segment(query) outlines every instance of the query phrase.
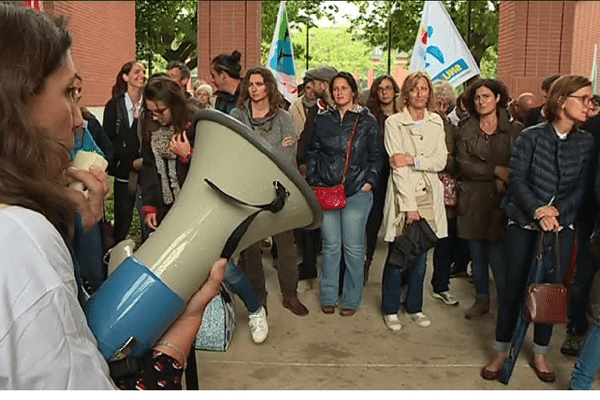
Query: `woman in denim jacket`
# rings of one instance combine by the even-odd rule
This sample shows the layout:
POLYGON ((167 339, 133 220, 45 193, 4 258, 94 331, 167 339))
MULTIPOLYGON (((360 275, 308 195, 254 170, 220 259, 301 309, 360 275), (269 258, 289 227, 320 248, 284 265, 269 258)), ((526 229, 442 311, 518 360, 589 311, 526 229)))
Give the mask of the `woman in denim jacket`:
POLYGON ((338 300, 338 293, 341 251, 343 247, 346 270, 343 283, 340 315, 347 316, 354 315, 362 300, 364 275, 365 249, 365 234, 367 219, 372 206, 373 198, 372 190, 381 171, 382 144, 377 122, 370 112, 356 103, 358 92, 356 83, 352 75, 346 72, 339 72, 330 82, 330 90, 335 102, 334 108, 327 110, 320 110, 314 124, 314 132, 311 137, 306 159, 308 183, 312 186, 325 186, 329 187, 342 183, 343 179, 348 146, 355 123, 356 130, 351 150, 348 170, 345 180, 346 207, 338 210, 324 211, 324 218, 321 230, 323 239, 323 264, 320 279, 320 299, 322 311, 327 314, 333 314, 338 300))

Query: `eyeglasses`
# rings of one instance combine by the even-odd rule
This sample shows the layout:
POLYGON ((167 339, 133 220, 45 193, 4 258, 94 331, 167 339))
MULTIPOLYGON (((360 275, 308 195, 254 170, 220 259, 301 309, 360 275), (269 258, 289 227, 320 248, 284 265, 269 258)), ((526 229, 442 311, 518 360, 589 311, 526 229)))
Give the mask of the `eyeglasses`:
POLYGON ((163 116, 164 112, 169 108, 167 107, 163 107, 165 108, 158 108, 155 110, 149 110, 154 117, 159 117, 163 116))
POLYGON ((379 93, 391 92, 395 89, 391 86, 386 86, 384 87, 379 87, 378 90, 379 93))
POLYGON ((588 106, 593 105, 591 106, 596 106, 596 102, 595 102, 593 97, 583 96, 569 95, 566 97, 576 98, 580 100, 584 106, 588 106))

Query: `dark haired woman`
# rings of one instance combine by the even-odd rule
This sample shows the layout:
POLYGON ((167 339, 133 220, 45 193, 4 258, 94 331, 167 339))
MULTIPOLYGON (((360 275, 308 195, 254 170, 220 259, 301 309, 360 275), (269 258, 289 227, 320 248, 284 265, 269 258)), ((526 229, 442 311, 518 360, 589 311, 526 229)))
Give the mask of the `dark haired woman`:
MULTIPOLYGON (((558 231, 561 268, 560 281, 566 282, 567 269, 573 248, 574 224, 585 192, 586 178, 594 149, 593 136, 577 127, 586 121, 591 110, 592 88, 590 80, 580 76, 564 76, 555 81, 548 93, 548 99, 542 110, 547 121, 525 129, 516 142, 511 157, 507 201, 503 204, 509 220, 507 231, 508 259, 506 278, 507 285, 498 311, 495 348, 498 352, 495 358, 480 372, 484 379, 497 379, 501 368, 509 350, 515 328, 524 299, 526 287, 541 232, 554 236, 558 231)), ((538 378, 545 382, 553 382, 556 378, 546 359, 546 352, 551 338, 553 325, 534 324, 533 347, 534 356, 530 363, 538 378)))
POLYGON ((331 109, 319 111, 314 124, 314 132, 311 137, 306 159, 308 183, 312 186, 325 186, 330 187, 344 182, 347 206, 341 209, 325 211, 321 229, 323 254, 322 271, 320 278, 320 301, 322 311, 327 314, 333 314, 338 301, 340 264, 341 254, 343 249, 346 269, 343 283, 340 316, 353 316, 362 302, 364 279, 365 244, 365 234, 367 218, 373 203, 372 190, 379 181, 382 165, 382 138, 375 119, 368 110, 356 104, 358 93, 356 82, 352 75, 346 72, 340 72, 331 79, 329 88, 335 104, 331 109), (348 171, 345 175, 346 155, 353 132, 348 171))
MULTIPOLYGON (((145 68, 140 62, 130 61, 123 65, 116 77, 116 82, 112 89, 112 97, 106 104, 103 117, 103 127, 113 144, 114 155, 109 166, 109 173, 114 176, 114 238, 117 243, 126 238, 131 224, 132 214, 138 195, 137 174, 141 166, 140 144, 137 133, 137 123, 142 103, 142 91, 146 81, 145 68)), ((147 237, 147 230, 142 222, 142 228, 143 238, 147 237)))
POLYGON ((143 91, 144 111, 159 125, 153 130, 145 129, 142 133, 142 149, 143 163, 141 176, 144 222, 150 229, 155 230, 171 207, 179 193, 188 171, 191 158, 193 153, 194 131, 191 122, 194 114, 197 110, 182 94, 179 86, 168 77, 157 77, 150 80, 143 91))
MULTIPOLYGON (((290 114, 282 108, 283 104, 283 97, 278 90, 276 79, 270 71, 262 66, 248 70, 240 86, 240 94, 237 107, 232 111, 231 115, 250 127, 253 131, 267 141, 279 155, 291 165, 295 165, 296 145, 296 137, 292 120, 290 114)), ((279 264, 277 268, 280 287, 283 299, 282 305, 297 315, 303 316, 308 314, 308 310, 300 301, 297 295, 298 273, 294 248, 294 237, 292 231, 286 231, 273 236, 273 240, 278 250, 279 264)), ((265 305, 267 296, 260 247, 257 243, 244 250, 243 259, 243 267, 261 300, 265 305)))
MULTIPOLYGON (((377 244, 378 234, 383 218, 383 211, 390 168, 389 163, 385 149, 382 149, 382 167, 378 183, 373 193, 373 205, 367 220, 366 237, 365 283, 368 279, 371 263, 377 244)), ((368 108, 376 119, 379 127, 380 133, 383 137, 385 122, 388 117, 399 112, 396 101, 396 97, 401 90, 391 75, 382 75, 375 79, 370 89, 368 98, 366 103, 368 108)))
POLYGON ((500 207, 500 202, 506 190, 508 179, 508 164, 512 146, 522 128, 522 124, 511 120, 506 108, 509 97, 507 88, 500 80, 484 79, 475 82, 468 87, 465 96, 465 104, 470 116, 459 128, 456 156, 456 160, 460 176, 458 184, 459 192, 457 210, 457 224, 458 236, 468 241, 472 263, 473 277, 476 294, 475 303, 465 313, 466 319, 474 319, 488 312, 490 299, 489 288, 489 265, 491 265, 496 285, 498 302, 502 301, 505 280, 506 260, 506 253, 504 237, 506 232, 506 214, 500 207))
POLYGON ((213 85, 217 88, 215 104, 215 109, 228 114, 236 107, 238 97, 240 94, 239 86, 241 79, 241 53, 236 50, 229 54, 221 54, 215 57, 211 63, 210 73, 213 85))
MULTIPOLYGON (((97 168, 86 171, 69 168, 69 152, 74 146, 74 131, 81 128, 83 122, 75 97, 75 68, 70 51, 71 39, 63 20, 53 23, 45 14, 25 8, 16 2, 0 2, 0 76, 4 77, 0 90, 0 224, 0 254, 12 256, 0 258, 0 377, 0 389, 112 389, 116 387, 109 375, 109 367, 99 351, 82 309, 81 284, 72 244, 74 234, 96 223, 102 214, 104 198, 108 190, 107 175, 97 168), (67 187, 69 179, 80 181, 89 189, 88 197, 67 187)), ((226 262, 223 258, 203 288, 193 296, 182 315, 171 326, 141 363, 142 369, 134 373, 123 385, 128 388, 180 388, 183 366, 201 323, 204 307, 219 290, 226 262)))

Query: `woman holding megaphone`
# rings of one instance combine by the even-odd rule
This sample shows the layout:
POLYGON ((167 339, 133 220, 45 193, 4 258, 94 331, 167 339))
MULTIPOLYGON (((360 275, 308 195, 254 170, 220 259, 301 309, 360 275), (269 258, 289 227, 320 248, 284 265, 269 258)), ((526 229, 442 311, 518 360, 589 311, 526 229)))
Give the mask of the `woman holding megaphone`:
POLYGON ((130 371, 127 379, 112 380, 106 363, 88 326, 82 308, 83 298, 77 299, 82 292, 72 244, 80 231, 95 224, 102 215, 104 197, 108 190, 107 175, 99 169, 79 170, 69 167, 69 151, 74 145, 74 132, 82 126, 82 116, 75 98, 74 82, 76 71, 70 51, 71 38, 62 19, 53 22, 46 15, 15 3, 0 3, 0 46, 3 50, 0 64, 0 166, 0 253, 12 256, 0 258, 0 359, 0 389, 113 389, 117 387, 130 388, 180 388, 183 367, 201 322, 205 306, 218 291, 223 277, 226 260, 222 259, 214 265, 209 279, 191 299, 183 313, 162 336, 152 351, 145 355, 141 367, 130 371), (82 182, 88 189, 88 196, 66 187, 71 180, 82 182), (162 375, 153 367, 157 362, 163 366, 162 375))

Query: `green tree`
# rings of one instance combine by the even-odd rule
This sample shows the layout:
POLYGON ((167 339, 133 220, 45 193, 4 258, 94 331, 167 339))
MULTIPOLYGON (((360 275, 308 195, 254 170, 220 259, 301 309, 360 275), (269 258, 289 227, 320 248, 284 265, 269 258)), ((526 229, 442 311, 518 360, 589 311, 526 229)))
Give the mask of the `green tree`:
POLYGON ((136 51, 138 60, 146 60, 150 74, 155 66, 164 70, 169 62, 175 60, 185 62, 191 70, 197 66, 197 0, 180 0, 174 1, 168 0, 136 0, 136 51))
MULTIPOLYGON (((421 19, 424 1, 403 1, 399 0, 383 1, 364 1, 354 0, 349 2, 358 6, 360 12, 358 17, 354 20, 349 29, 358 36, 374 46, 383 46, 387 50, 388 42, 388 22, 391 14, 392 24, 392 35, 391 46, 393 50, 411 52, 413 47, 421 19)), ((498 44, 499 0, 492 1, 443 1, 457 28, 466 41, 466 34, 467 6, 470 2, 471 7, 470 24, 470 49, 477 63, 480 63, 488 48, 498 44)))
MULTIPOLYGON (((295 28, 296 30, 303 26, 311 28, 316 28, 316 21, 322 18, 326 18, 333 21, 338 8, 336 4, 326 4, 320 0, 293 0, 286 2, 286 9, 288 16, 290 31, 295 28)), ((266 63, 273 37, 279 9, 280 0, 262 0, 262 32, 261 55, 261 63, 266 63)), ((298 55, 306 53, 306 39, 304 42, 294 39, 292 34, 293 48, 295 57, 298 61, 298 55)))
MULTIPOLYGON (((357 39, 345 28, 332 28, 313 28, 309 30, 310 40, 310 58, 312 67, 324 65, 329 65, 334 67, 341 71, 347 71, 351 73, 358 72, 360 80, 367 77, 367 71, 373 67, 370 57, 372 50, 371 46, 357 39)), ((292 40, 294 45, 300 45, 305 40, 306 34, 306 27, 301 27, 296 31, 292 33, 292 40)), ((298 76, 302 76, 305 70, 305 65, 302 61, 304 58, 305 54, 295 55, 297 71, 298 76)))

